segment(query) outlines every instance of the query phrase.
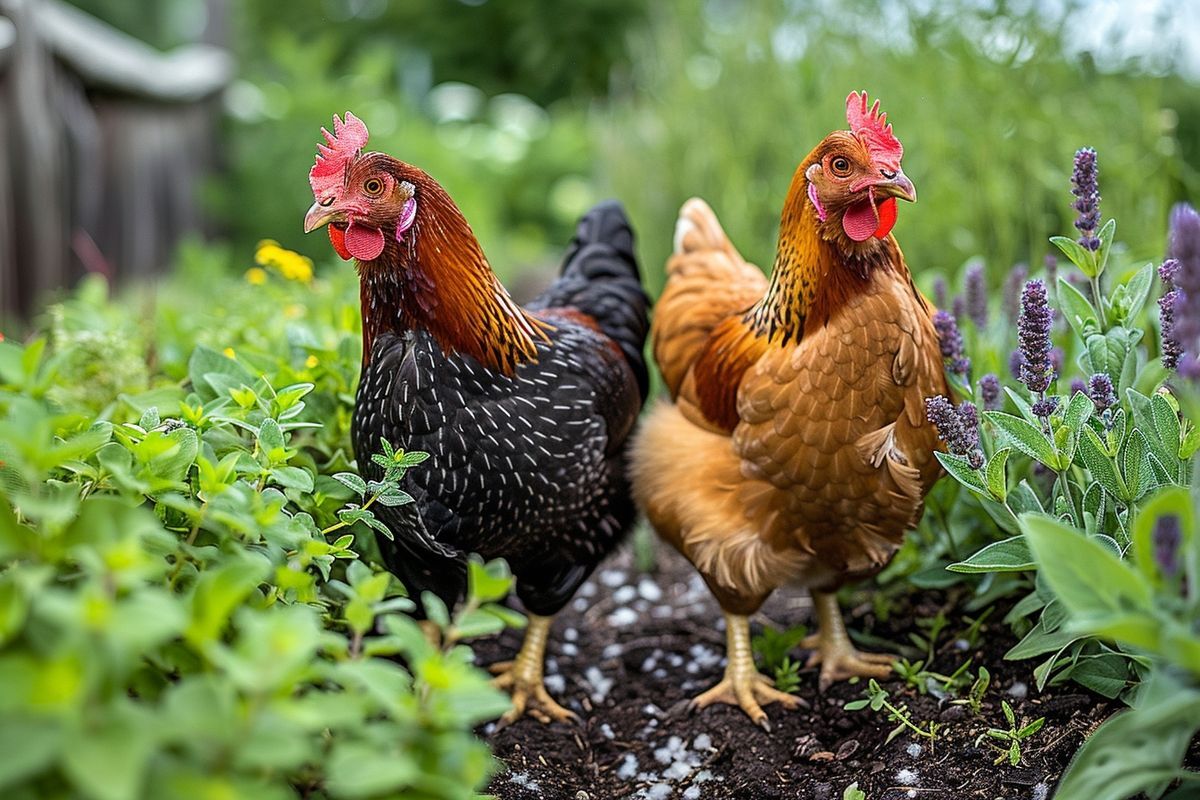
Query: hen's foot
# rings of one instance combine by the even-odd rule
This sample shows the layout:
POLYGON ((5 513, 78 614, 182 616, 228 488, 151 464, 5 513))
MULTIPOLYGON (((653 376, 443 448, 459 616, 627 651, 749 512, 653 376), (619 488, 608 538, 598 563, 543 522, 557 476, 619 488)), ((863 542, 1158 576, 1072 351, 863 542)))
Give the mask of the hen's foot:
POLYGON ((818 618, 818 632, 805 638, 800 646, 814 650, 805 667, 821 666, 819 678, 819 688, 825 692, 834 682, 856 677, 884 678, 891 674, 896 656, 890 654, 864 653, 854 647, 848 636, 835 594, 812 592, 818 618))
POLYGON ((556 721, 565 722, 578 722, 577 715, 557 703, 545 689, 543 678, 543 668, 546 639, 553 618, 531 615, 523 644, 515 660, 493 664, 488 668, 497 676, 492 682, 495 687, 509 691, 512 699, 512 708, 499 719, 498 727, 504 727, 527 714, 545 724, 556 721))
POLYGON ((800 697, 775 689, 771 679, 758 672, 752 658, 748 619, 744 616, 726 613, 727 637, 727 664, 723 679, 715 686, 694 698, 689 704, 692 709, 701 709, 716 703, 721 703, 738 706, 757 724, 769 733, 771 729, 768 718, 761 706, 777 702, 789 709, 796 709, 808 704, 800 697))

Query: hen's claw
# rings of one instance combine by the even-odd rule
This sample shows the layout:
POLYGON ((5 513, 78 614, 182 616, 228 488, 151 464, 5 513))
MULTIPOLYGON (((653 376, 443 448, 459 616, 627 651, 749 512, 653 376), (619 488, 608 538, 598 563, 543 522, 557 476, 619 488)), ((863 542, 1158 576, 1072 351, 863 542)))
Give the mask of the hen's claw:
POLYGON ((821 691, 827 690, 834 682, 856 677, 884 678, 890 675, 896 656, 890 654, 866 653, 857 650, 849 640, 835 594, 812 592, 818 618, 818 632, 805 638, 800 646, 814 650, 807 661, 806 667, 821 666, 818 684, 821 691))
POLYGON ((494 663, 487 668, 498 676, 492 680, 492 686, 509 691, 513 705, 498 721, 498 728, 502 728, 519 719, 527 713, 544 724, 556 721, 563 722, 578 722, 578 716, 573 712, 560 706, 549 694, 545 688, 543 678, 543 665, 546 640, 552 619, 531 614, 524 642, 515 660, 494 663))
POLYGON ((727 664, 724 676, 716 685, 691 700, 688 707, 693 710, 701 709, 716 703, 721 703, 738 706, 758 725, 769 733, 771 729, 768 718, 761 706, 776 702, 792 710, 808 705, 801 697, 775 689, 771 679, 757 671, 751 653, 748 619, 744 616, 726 613, 727 635, 727 664))

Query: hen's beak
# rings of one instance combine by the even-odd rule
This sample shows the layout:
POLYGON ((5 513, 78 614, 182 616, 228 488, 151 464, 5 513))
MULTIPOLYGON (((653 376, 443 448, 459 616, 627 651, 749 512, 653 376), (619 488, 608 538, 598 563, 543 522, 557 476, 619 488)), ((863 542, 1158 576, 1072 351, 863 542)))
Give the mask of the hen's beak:
POLYGON ((310 208, 306 214, 304 221, 304 232, 308 233, 331 222, 339 221, 344 212, 330 206, 324 206, 319 202, 315 202, 310 208))
POLYGON ((915 187, 909 178, 905 175, 901 169, 897 169, 894 174, 877 183, 873 187, 877 196, 897 198, 916 203, 917 195, 915 187))

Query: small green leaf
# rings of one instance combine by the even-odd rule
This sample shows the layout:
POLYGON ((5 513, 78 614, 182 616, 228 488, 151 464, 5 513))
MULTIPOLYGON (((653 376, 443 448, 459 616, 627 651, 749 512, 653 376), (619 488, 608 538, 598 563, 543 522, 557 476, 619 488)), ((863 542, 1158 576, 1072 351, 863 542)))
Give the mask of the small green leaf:
POLYGON ((1002 448, 993 454, 986 466, 985 476, 987 488, 995 499, 1002 503, 1005 502, 1007 496, 1006 463, 1011 452, 1011 448, 1002 448))
POLYGON ((1064 316, 1078 337, 1085 340, 1090 335, 1099 332, 1098 313, 1087 297, 1063 277, 1059 277, 1057 281, 1057 297, 1064 316))
POLYGON ((285 443, 283 434, 277 421, 271 418, 267 418, 262 422, 258 434, 258 439, 261 450, 265 453, 272 462, 284 459, 285 443))
POLYGON ((1035 564, 1027 543, 1022 536, 1018 536, 992 543, 984 547, 965 560, 948 566, 947 569, 954 572, 967 573, 1020 572, 1035 568, 1035 564))
POLYGON ((273 468, 270 473, 271 481, 281 487, 294 489, 306 493, 313 492, 314 484, 312 473, 303 468, 287 466, 273 468))
POLYGON ((963 457, 939 451, 934 455, 950 475, 965 486, 985 496, 991 495, 979 471, 972 468, 967 460, 963 457))
POLYGON ((469 596, 481 602, 493 602, 503 599, 508 593, 512 584, 512 577, 505 562, 499 560, 493 561, 486 565, 476 558, 471 558, 468 563, 468 578, 469 596))
POLYGON ((1096 258, 1093 252, 1081 246, 1076 240, 1061 236, 1050 237, 1049 241, 1058 247, 1063 254, 1088 278, 1092 278, 1097 274, 1096 267, 1096 258))
POLYGON ((367 490, 366 482, 359 476, 353 473, 345 472, 340 472, 330 476, 335 480, 341 483, 355 492, 361 497, 365 497, 367 490))
POLYGON ((1019 417, 999 411, 985 411, 984 417, 1002 431, 1016 447, 1027 455, 1036 459, 1046 466, 1054 470, 1058 470, 1058 459, 1053 446, 1042 431, 1029 422, 1019 417))
POLYGON ((1095 480, 1099 481, 1104 488, 1115 497, 1125 502, 1129 502, 1129 493, 1117 472, 1113 460, 1104 450, 1104 445, 1092 428, 1085 426, 1080 440, 1079 455, 1095 480))

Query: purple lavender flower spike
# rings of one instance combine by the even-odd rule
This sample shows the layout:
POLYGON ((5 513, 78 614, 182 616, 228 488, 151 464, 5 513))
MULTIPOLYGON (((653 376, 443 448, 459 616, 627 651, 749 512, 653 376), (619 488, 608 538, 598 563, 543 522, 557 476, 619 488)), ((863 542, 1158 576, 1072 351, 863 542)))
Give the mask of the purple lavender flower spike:
POLYGON ((985 410, 996 410, 1000 407, 1001 385, 997 376, 993 373, 987 373, 979 380, 981 401, 985 410))
POLYGON ((1188 292, 1200 293, 1200 213, 1186 203, 1179 203, 1174 206, 1170 215, 1168 255, 1178 263, 1178 268, 1172 278, 1176 286, 1188 292))
POLYGON ((1010 353, 1009 362, 1009 368, 1013 377, 1019 380, 1025 360, 1024 356, 1020 349, 1016 349, 1010 353))
POLYGON ((933 287, 934 299, 934 303, 937 308, 945 308, 947 304, 947 285, 945 279, 939 276, 934 281, 933 287))
POLYGON ((1182 543, 1182 534, 1180 520, 1177 515, 1168 513, 1162 515, 1155 520, 1152 536, 1154 559, 1161 573, 1168 578, 1172 578, 1179 573, 1179 550, 1182 543))
POLYGON ((1166 290, 1158 302, 1160 312, 1161 358, 1164 368, 1173 371, 1177 368, 1179 360, 1183 353, 1182 345, 1174 321, 1174 309, 1179 297, 1179 291, 1175 286, 1175 280, 1180 268, 1179 261, 1168 257, 1159 267, 1158 274, 1166 290))
POLYGON ((966 268, 965 279, 966 313, 978 330, 986 329, 988 322, 988 305, 984 263, 980 260, 976 260, 966 268))
POLYGON ((954 316, 947 311, 937 311, 933 318, 934 327, 939 339, 940 349, 947 368, 950 372, 965 378, 969 374, 970 362, 964 352, 964 344, 954 316))
POLYGON ((1055 374, 1050 355, 1051 348, 1050 333, 1052 318, 1044 282, 1038 278, 1026 283, 1021 300, 1021 310, 1018 322, 1018 339, 1024 362, 1021 366, 1020 379, 1032 393, 1042 393, 1047 390, 1055 374))
POLYGON ((1095 251, 1099 249, 1100 243, 1096 233, 1100 226, 1100 194, 1098 188, 1098 170, 1096 152, 1091 148, 1081 148, 1075 155, 1071 192, 1076 197, 1073 208, 1079 213, 1074 226, 1082 233, 1078 243, 1087 250, 1095 251))
POLYGON ((972 403, 965 401, 955 408, 945 396, 939 395, 925 399, 926 415, 951 453, 966 458, 972 469, 978 469, 983 466, 984 460, 983 454, 979 447, 978 412, 972 403))
POLYGON ((1087 393, 1092 400, 1097 411, 1102 413, 1118 404, 1113 383, 1110 377, 1104 373, 1097 373, 1090 376, 1087 393))
POLYGON ((1078 393, 1082 393, 1086 394, 1088 389, 1087 384, 1082 378, 1074 377, 1070 380, 1068 397, 1072 397, 1078 393))
MULTIPOLYGON (((1174 207, 1170 216, 1170 232, 1168 254, 1176 263, 1167 271, 1174 287, 1171 293, 1175 295, 1169 317, 1172 338, 1181 352, 1177 367, 1179 374, 1192 380, 1200 376, 1200 364, 1196 361, 1200 353, 1200 214, 1191 206, 1181 203, 1174 207)), ((1167 360, 1165 338, 1166 328, 1164 324, 1164 364, 1167 360)))

